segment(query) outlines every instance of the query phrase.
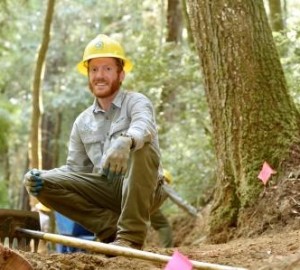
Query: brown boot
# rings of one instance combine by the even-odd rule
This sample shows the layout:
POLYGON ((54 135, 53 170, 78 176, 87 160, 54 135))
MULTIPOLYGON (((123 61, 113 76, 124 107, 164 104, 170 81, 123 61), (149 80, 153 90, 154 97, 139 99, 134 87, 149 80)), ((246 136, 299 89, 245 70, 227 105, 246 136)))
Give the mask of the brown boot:
POLYGON ((142 250, 142 246, 144 245, 138 243, 132 242, 128 240, 120 238, 117 239, 113 242, 109 243, 116 246, 131 248, 139 250, 142 250))
POLYGON ((115 241, 116 237, 116 234, 115 233, 111 235, 104 239, 101 239, 101 238, 97 236, 96 239, 97 242, 100 242, 108 244, 114 241, 115 241))

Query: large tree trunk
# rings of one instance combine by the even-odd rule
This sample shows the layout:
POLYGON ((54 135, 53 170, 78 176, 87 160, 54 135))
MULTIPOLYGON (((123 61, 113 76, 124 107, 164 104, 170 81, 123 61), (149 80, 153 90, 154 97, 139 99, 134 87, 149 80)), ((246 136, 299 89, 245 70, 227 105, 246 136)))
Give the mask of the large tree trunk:
POLYGON ((263 189, 262 183, 257 177, 264 160, 270 163, 277 171, 281 171, 281 163, 287 156, 289 149, 299 136, 299 115, 288 93, 286 83, 262 1, 254 0, 237 1, 233 0, 188 0, 188 5, 193 34, 201 63, 205 82, 205 89, 212 122, 217 161, 217 183, 210 221, 210 233, 218 241, 226 241, 227 234, 233 227, 246 225, 242 217, 247 208, 255 205, 259 195, 263 189))

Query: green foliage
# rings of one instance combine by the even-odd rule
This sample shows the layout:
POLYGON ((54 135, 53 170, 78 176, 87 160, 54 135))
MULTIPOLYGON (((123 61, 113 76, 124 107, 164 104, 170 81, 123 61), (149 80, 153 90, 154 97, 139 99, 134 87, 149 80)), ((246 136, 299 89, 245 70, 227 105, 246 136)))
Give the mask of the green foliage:
POLYGON ((281 63, 282 63, 290 92, 295 102, 299 107, 300 103, 300 91, 299 87, 300 83, 300 27, 297 25, 293 25, 282 33, 274 33, 274 38, 281 56, 281 63))
MULTIPOLYGON (((196 205, 201 205, 208 195, 207 193, 214 184, 216 163, 212 144, 210 122, 200 70, 198 56, 189 47, 185 38, 181 44, 166 43, 166 7, 163 1, 114 0, 108 1, 86 0, 61 0, 56 2, 55 12, 45 71, 45 76, 41 86, 43 90, 44 113, 55 119, 58 112, 64 116, 60 140, 60 164, 64 163, 70 130, 75 117, 93 101, 87 86, 87 79, 76 72, 76 64, 80 61, 86 44, 99 33, 109 34, 119 39, 124 46, 128 56, 134 63, 133 73, 128 74, 123 88, 144 93, 153 101, 156 110, 163 164, 174 176, 174 187, 184 198, 196 205)), ((0 89, 3 103, 0 110, 0 151, 8 145, 10 164, 20 164, 12 171, 15 191, 10 193, 10 197, 18 193, 21 178, 26 168, 28 134, 30 127, 31 99, 31 88, 37 50, 41 41, 45 8, 45 2, 38 0, 19 1, 11 0, 1 2, 0 17, 0 51, 2 71, 0 75, 0 89)), ((292 25, 287 33, 275 37, 283 51, 282 61, 291 92, 297 103, 300 103, 299 80, 300 76, 299 63, 299 27, 292 25)), ((0 196, 7 193, 3 185, 0 189, 0 196)))
POLYGON ((8 192, 7 188, 5 184, 4 180, 0 180, 0 208, 7 208, 9 207, 8 192))
POLYGON ((200 74, 200 69, 198 61, 193 52, 184 43, 177 47, 173 44, 163 43, 159 45, 159 39, 148 38, 155 36, 155 30, 147 29, 147 34, 140 36, 140 43, 137 50, 133 53, 133 57, 135 65, 133 74, 129 78, 126 84, 127 88, 136 91, 141 92, 148 96, 154 102, 157 113, 157 119, 159 128, 160 142, 164 167, 171 171, 174 177, 174 186, 183 197, 196 204, 201 204, 207 195, 205 191, 214 184, 214 176, 215 158, 212 149, 210 127, 210 119, 208 113, 205 95, 200 74), (162 97, 166 95, 170 98, 165 101, 162 97), (163 107, 163 111, 159 110, 163 107))
POLYGON ((10 130, 12 125, 14 124, 12 120, 12 115, 13 109, 12 105, 6 102, 0 100, 0 154, 2 155, 7 151, 9 138, 10 130))
MULTIPOLYGON (((64 0, 56 2, 54 21, 45 70, 45 77, 42 85, 45 114, 54 117, 58 111, 63 115, 63 123, 60 141, 60 163, 64 164, 69 134, 74 118, 86 107, 91 104, 92 98, 87 87, 87 79, 77 73, 74 66, 81 60, 84 48, 89 40, 99 33, 111 34, 120 40, 134 64, 133 72, 127 76, 123 88, 144 93, 153 101, 157 114, 157 121, 160 133, 160 141, 164 166, 174 174, 174 186, 183 197, 196 203, 211 179, 214 165, 209 128, 209 119, 202 85, 198 60, 185 42, 177 45, 165 43, 166 8, 162 2, 122 0, 103 1, 89 0, 74 1, 64 0)), ((21 13, 12 8, 18 2, 13 0, 8 4, 4 21, 11 17, 11 22, 4 25, 9 28, 10 32, 1 32, 3 50, 0 52, 6 72, 0 75, 0 86, 7 101, 23 109, 16 112, 14 132, 11 138, 10 157, 11 163, 14 163, 23 151, 23 167, 26 163, 25 161, 30 123, 31 97, 31 87, 36 53, 41 40, 45 5, 39 0, 30 0, 23 4, 21 13)), ((21 167, 14 177, 20 178, 26 168, 21 167)))
POLYGON ((164 8, 158 3, 150 1, 115 1, 108 2, 86 1, 59 1, 54 22, 55 35, 53 35, 48 54, 46 79, 43 86, 44 94, 45 112, 51 114, 58 110, 64 114, 64 123, 61 140, 62 151, 61 162, 64 164, 67 142, 72 122, 78 113, 91 103, 91 96, 87 87, 87 79, 76 73, 75 66, 80 60, 85 46, 90 39, 100 32, 112 35, 119 39, 124 46, 128 56, 134 63, 133 73, 128 74, 123 88, 144 93, 153 101, 157 114, 157 118, 160 134, 160 142, 162 150, 163 163, 174 175, 174 185, 184 197, 196 203, 202 195, 202 190, 206 189, 211 179, 214 159, 210 140, 209 121, 200 74, 198 59, 185 42, 177 46, 164 41, 164 32, 162 31, 165 19, 164 8), (76 24, 66 24, 65 21, 74 21, 76 24), (196 192, 193 191, 195 186, 200 190, 196 192), (165 96, 168 100, 163 100, 165 96))

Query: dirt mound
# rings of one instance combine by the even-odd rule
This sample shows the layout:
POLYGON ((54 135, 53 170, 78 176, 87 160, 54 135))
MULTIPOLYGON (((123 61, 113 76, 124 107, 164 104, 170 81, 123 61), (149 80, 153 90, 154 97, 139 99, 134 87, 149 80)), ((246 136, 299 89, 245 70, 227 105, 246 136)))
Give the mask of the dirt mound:
POLYGON ((291 230, 300 229, 300 177, 292 173, 290 175, 282 180, 277 184, 266 187, 257 203, 255 207, 247 210, 242 218, 244 219, 243 223, 248 225, 238 229, 236 232, 235 237, 251 237, 259 235, 270 230, 275 232, 279 232, 287 227, 291 230))

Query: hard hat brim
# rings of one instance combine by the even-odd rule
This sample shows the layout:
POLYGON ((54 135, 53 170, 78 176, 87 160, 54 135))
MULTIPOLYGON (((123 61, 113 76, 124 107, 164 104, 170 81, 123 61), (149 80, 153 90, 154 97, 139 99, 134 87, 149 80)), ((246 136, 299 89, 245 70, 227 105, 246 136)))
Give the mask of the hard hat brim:
POLYGON ((132 62, 127 58, 120 57, 119 55, 111 54, 98 54, 100 55, 95 54, 90 57, 84 60, 83 60, 77 64, 77 68, 78 72, 86 76, 88 75, 87 66, 87 64, 86 64, 88 60, 96 58, 104 58, 109 57, 122 59, 124 62, 124 71, 127 73, 131 71, 133 66, 132 62))

